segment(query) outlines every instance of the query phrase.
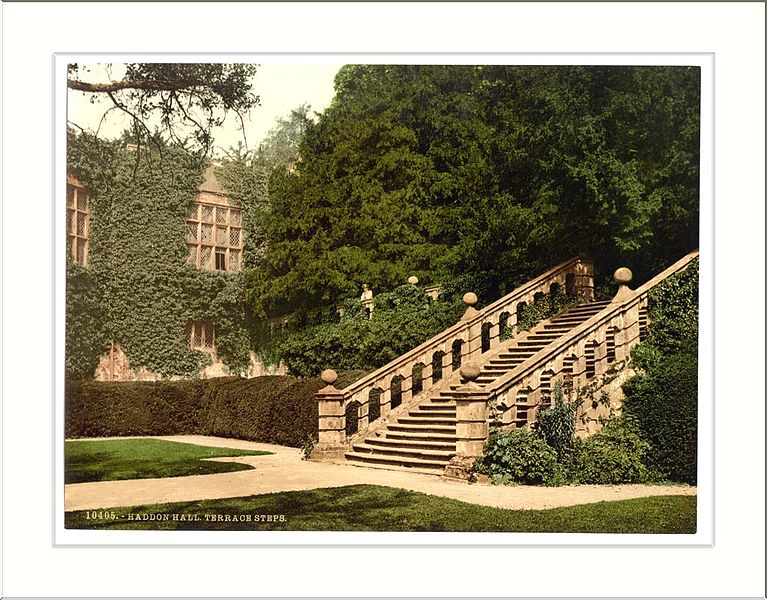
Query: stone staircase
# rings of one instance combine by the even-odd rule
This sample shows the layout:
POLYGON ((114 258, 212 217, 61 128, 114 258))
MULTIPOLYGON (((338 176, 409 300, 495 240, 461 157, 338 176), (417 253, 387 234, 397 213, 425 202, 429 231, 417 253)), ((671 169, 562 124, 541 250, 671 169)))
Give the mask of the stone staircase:
MULTIPOLYGON (((456 404, 454 398, 455 391, 462 382, 456 381, 455 385, 421 394, 422 399, 417 406, 362 441, 353 443, 351 450, 345 454, 346 460, 361 466, 435 474, 442 474, 446 465, 456 453, 456 404)), ((551 319, 543 321, 527 332, 500 344, 492 353, 487 353, 476 383, 481 387, 487 386, 607 307, 610 302, 592 302, 568 308, 551 319)), ((512 426, 518 428, 528 425, 527 405, 524 397, 518 396, 516 418, 512 426)))

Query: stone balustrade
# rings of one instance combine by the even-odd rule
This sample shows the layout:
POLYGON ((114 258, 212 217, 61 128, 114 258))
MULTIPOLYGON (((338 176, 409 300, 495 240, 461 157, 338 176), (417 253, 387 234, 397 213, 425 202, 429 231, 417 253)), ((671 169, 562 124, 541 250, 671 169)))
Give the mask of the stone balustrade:
POLYGON ((408 403, 414 395, 428 391, 457 373, 461 364, 479 359, 481 355, 497 346, 504 328, 516 326, 520 309, 534 303, 544 295, 562 291, 593 300, 593 268, 584 258, 576 257, 557 266, 523 285, 481 310, 474 308, 478 298, 471 292, 463 296, 468 308, 458 323, 342 390, 336 390, 332 385, 334 381, 316 395, 319 406, 320 422, 319 441, 313 457, 327 457, 340 452, 346 441, 346 415, 349 407, 357 414, 357 433, 365 432, 372 421, 387 417, 397 406, 408 403))
POLYGON ((485 388, 489 402, 493 402, 501 415, 501 423, 507 425, 517 421, 517 408, 527 413, 525 420, 530 423, 536 421, 543 390, 551 392, 555 379, 570 377, 576 387, 606 372, 610 364, 628 359, 631 349, 640 342, 640 310, 647 307, 649 292, 665 279, 683 270, 693 260, 699 256, 695 250, 633 292, 627 285, 631 280, 631 271, 625 268, 616 270, 615 279, 620 287, 612 302, 606 308, 531 357, 522 364, 499 378, 485 388))

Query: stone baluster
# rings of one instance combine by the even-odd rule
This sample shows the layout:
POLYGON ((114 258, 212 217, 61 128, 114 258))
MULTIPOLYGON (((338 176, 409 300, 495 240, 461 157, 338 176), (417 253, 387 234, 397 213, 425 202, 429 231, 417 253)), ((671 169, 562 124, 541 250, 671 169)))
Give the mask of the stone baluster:
POLYGON ((401 381, 401 404, 405 404, 412 399, 412 367, 408 369, 403 368, 403 372, 400 374, 404 377, 401 381))
POLYGON ((317 461, 342 459, 346 448, 344 447, 346 423, 343 392, 335 388, 334 384, 337 379, 337 373, 329 368, 321 373, 321 379, 327 385, 314 394, 318 404, 319 422, 319 431, 318 442, 312 451, 310 458, 317 461))
POLYGON ((358 419, 358 431, 366 431, 369 425, 369 413, 370 409, 369 404, 369 390, 365 390, 358 401, 360 403, 358 419))

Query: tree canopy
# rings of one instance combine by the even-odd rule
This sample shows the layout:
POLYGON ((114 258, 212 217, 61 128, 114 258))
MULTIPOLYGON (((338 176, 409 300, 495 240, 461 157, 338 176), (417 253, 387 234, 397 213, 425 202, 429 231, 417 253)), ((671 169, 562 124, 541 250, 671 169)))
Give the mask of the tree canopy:
POLYGON ((700 76, 698 68, 668 67, 349 65, 337 72, 335 99, 316 124, 307 122, 296 166, 274 169, 269 186, 269 209, 265 221, 265 253, 247 277, 248 296, 259 314, 268 315, 324 304, 355 295, 363 282, 376 289, 393 289, 413 273, 423 282, 448 280, 471 273, 490 295, 577 253, 591 253, 601 274, 626 264, 641 280, 697 246, 700 76))
POLYGON ((121 79, 104 83, 87 81, 87 68, 77 64, 69 64, 67 84, 70 90, 107 96, 113 104, 104 114, 116 110, 128 115, 132 124, 134 137, 139 144, 155 139, 154 124, 159 123, 162 131, 171 142, 185 146, 191 144, 207 153, 212 144, 212 129, 223 124, 229 112, 233 112, 242 126, 243 114, 260 103, 260 97, 252 93, 250 81, 256 71, 256 65, 240 64, 184 63, 131 63, 125 65, 125 73, 121 79))

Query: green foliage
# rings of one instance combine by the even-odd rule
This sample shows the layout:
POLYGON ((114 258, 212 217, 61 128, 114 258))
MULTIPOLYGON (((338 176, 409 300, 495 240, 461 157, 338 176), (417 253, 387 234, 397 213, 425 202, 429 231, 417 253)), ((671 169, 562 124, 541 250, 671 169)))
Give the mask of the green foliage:
POLYGON ((695 483, 697 477, 698 349, 698 261, 696 260, 684 271, 668 279, 654 289, 650 297, 650 329, 648 339, 634 350, 631 357, 641 372, 622 386, 626 397, 623 406, 624 413, 635 417, 643 435, 652 445, 649 455, 649 463, 665 477, 677 481, 695 483))
POLYGON ((262 451, 207 447, 155 439, 125 439, 127 440, 69 441, 65 442, 65 483, 71 483, 185 476, 246 470, 252 468, 246 464, 202 460, 206 458, 272 454, 262 451))
POLYGON ((337 323, 328 323, 302 328, 299 321, 285 334, 272 341, 270 355, 282 357, 291 373, 301 376, 317 375, 326 368, 345 370, 372 370, 385 364, 457 322, 464 307, 454 299, 429 303, 421 288, 408 284, 375 296, 375 309, 370 320, 357 300, 346 302, 343 318, 337 323))
MULTIPOLYGON (((224 378, 201 380, 147 382, 67 382, 65 401, 65 434, 67 438, 119 436, 147 436, 183 434, 213 435, 300 447, 308 437, 317 435, 317 404, 313 394, 325 385, 319 378, 301 379, 290 377, 267 376, 250 379, 224 378)), ((336 386, 343 388, 365 374, 360 372, 340 373, 336 386)))
MULTIPOLYGON (((265 252, 265 230, 269 208, 269 181, 276 170, 292 169, 298 160, 298 148, 306 129, 312 124, 308 105, 302 105, 292 111, 288 117, 278 119, 278 124, 270 130, 257 151, 247 152, 241 146, 231 151, 218 173, 219 178, 230 199, 243 208, 243 225, 248 234, 244 239, 245 245, 243 265, 245 271, 260 268, 265 252)), ((263 317, 263 313, 257 311, 258 316, 263 317)))
POLYGON ((570 402, 566 401, 562 383, 558 380, 555 385, 553 394, 554 402, 553 406, 541 412, 538 417, 537 428, 544 441, 557 453, 557 457, 561 461, 572 452, 575 438, 575 419, 578 406, 577 402, 570 402))
POLYGON ((318 441, 317 437, 312 435, 308 435, 305 439, 301 447, 302 460, 309 460, 310 457, 318 441))
POLYGON ((693 67, 656 67, 393 65, 347 65, 336 77, 336 97, 317 123, 307 126, 296 169, 276 171, 270 182, 270 208, 265 230, 267 250, 260 268, 250 273, 246 284, 249 299, 258 314, 288 314, 297 308, 329 304, 356 294, 363 282, 375 289, 390 289, 413 273, 426 283, 473 273, 488 282, 489 297, 580 251, 597 257, 597 271, 607 273, 627 263, 641 282, 673 259, 697 246, 700 70, 693 67))
POLYGON ((190 434, 196 431, 206 381, 200 380, 157 382, 100 382, 67 380, 65 387, 65 438, 91 437, 190 434))
POLYGON ((87 379, 92 377, 99 358, 108 347, 109 341, 104 326, 105 313, 102 304, 103 292, 91 270, 69 261, 66 272, 66 312, 65 349, 65 371, 68 377, 79 379, 87 379))
POLYGON ((661 364, 626 382, 623 387, 626 397, 623 406, 624 413, 635 417, 644 437, 653 445, 649 455, 650 464, 668 479, 694 484, 697 478, 698 368, 697 356, 688 354, 675 354, 664 357, 661 364))
POLYGON ((248 365, 250 344, 247 318, 241 300, 241 274, 198 270, 186 264, 185 223, 187 209, 196 196, 203 166, 197 159, 178 149, 166 148, 162 159, 156 154, 139 155, 83 135, 69 137, 68 167, 88 185, 90 198, 90 252, 88 269, 68 266, 67 331, 67 378, 76 379, 93 374, 99 352, 110 340, 120 344, 132 365, 145 367, 164 376, 194 376, 210 359, 210 355, 190 349, 188 327, 191 321, 209 319, 216 323, 216 354, 236 373, 244 373, 248 365))
POLYGON ((650 293, 648 306, 650 318, 650 329, 647 343, 663 355, 668 355, 680 353, 697 354, 699 306, 699 259, 694 259, 685 270, 667 279, 654 288, 650 293))
POLYGON ((575 483, 592 484, 646 483, 655 479, 646 465, 651 445, 642 436, 642 432, 634 421, 628 417, 620 417, 610 421, 601 431, 583 441, 579 440, 571 456, 567 462, 568 478, 575 483))
POLYGON ((523 429, 508 431, 495 431, 491 435, 483 455, 475 464, 476 472, 488 475, 492 478, 494 483, 509 483, 557 485, 564 483, 564 473, 558 461, 556 452, 534 433, 523 429))

